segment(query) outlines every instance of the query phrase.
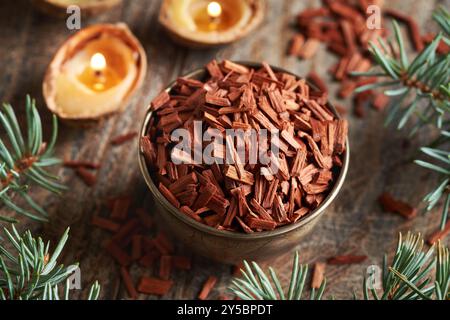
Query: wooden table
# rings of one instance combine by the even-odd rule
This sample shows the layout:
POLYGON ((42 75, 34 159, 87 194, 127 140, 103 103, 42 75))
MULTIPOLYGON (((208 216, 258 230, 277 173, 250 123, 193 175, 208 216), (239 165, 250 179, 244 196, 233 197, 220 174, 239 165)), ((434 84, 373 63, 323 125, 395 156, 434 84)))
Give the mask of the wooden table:
MULTIPOLYGON (((182 48, 169 41, 157 23, 157 18, 160 2, 147 0, 133 1, 128 0, 121 6, 97 18, 81 20, 83 26, 99 22, 125 21, 141 41, 148 55, 149 69, 143 88, 123 114, 110 118, 91 130, 61 126, 56 153, 60 158, 98 160, 102 165, 96 186, 88 189, 70 169, 59 168, 57 172, 70 189, 60 198, 38 189, 31 192, 51 212, 51 221, 45 225, 21 218, 20 229, 29 228, 54 242, 67 226, 71 226, 71 235, 63 260, 67 262, 79 261, 82 272, 82 283, 86 286, 97 278, 102 286, 101 299, 127 299, 127 294, 121 282, 116 264, 102 249, 101 244, 108 237, 107 233, 91 226, 90 222, 96 203, 107 197, 127 193, 136 195, 136 204, 148 203, 149 193, 138 168, 135 143, 128 143, 118 147, 111 147, 109 139, 122 133, 138 130, 149 102, 166 84, 178 76, 203 65, 213 58, 224 59, 266 61, 305 76, 312 67, 328 80, 327 68, 337 60, 323 49, 310 61, 302 61, 285 55, 293 31, 294 16, 303 8, 319 5, 319 1, 269 1, 269 9, 265 22, 257 31, 244 40, 221 49, 198 51, 182 48)), ((369 110, 363 120, 350 115, 351 164, 347 180, 339 196, 315 229, 297 248, 304 263, 311 263, 338 254, 359 253, 369 257, 364 263, 357 265, 327 268, 328 287, 325 297, 350 298, 354 289, 361 297, 362 277, 368 265, 381 263, 383 252, 391 252, 395 247, 398 233, 410 230, 419 231, 427 235, 437 228, 440 215, 438 210, 426 216, 422 215, 409 222, 396 215, 382 212, 376 199, 383 190, 418 206, 424 194, 437 183, 436 176, 410 163, 418 148, 426 143, 428 135, 424 133, 407 142, 407 132, 383 127, 384 114, 369 110)), ((18 111, 23 107, 26 93, 36 97, 46 127, 50 127, 48 112, 43 101, 41 90, 43 75, 54 52, 71 32, 65 26, 65 21, 45 16, 33 9, 27 0, 0 1, 0 55, 1 59, 0 100, 11 102, 18 111)), ((214 263, 194 255, 192 271, 174 273, 175 284, 167 298, 191 299, 196 297, 203 282, 212 274, 219 276, 219 282, 212 294, 214 298, 230 284, 230 267, 214 263)), ((427 0, 390 0, 387 4, 414 16, 426 32, 436 30, 431 18, 433 8, 445 1, 427 0)), ((287 280, 292 254, 275 257, 270 262, 279 272, 283 281, 287 280)), ((132 273, 137 282, 138 274, 151 274, 155 271, 132 267, 132 273)), ((182 244, 177 244, 179 252, 183 251, 182 244)), ((81 297, 80 292, 75 292, 73 297, 81 297)), ((155 298, 142 295, 142 299, 155 298)))

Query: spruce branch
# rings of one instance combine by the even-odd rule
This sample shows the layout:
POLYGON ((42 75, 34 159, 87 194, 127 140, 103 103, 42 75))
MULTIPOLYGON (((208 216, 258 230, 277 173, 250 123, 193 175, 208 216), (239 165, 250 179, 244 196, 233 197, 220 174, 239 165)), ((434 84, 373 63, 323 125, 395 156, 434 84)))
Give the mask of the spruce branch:
MULTIPOLYGON (((69 300, 69 278, 78 267, 76 263, 66 267, 58 264, 57 260, 63 249, 68 239, 69 229, 68 227, 52 253, 50 251, 50 242, 45 244, 41 238, 34 238, 30 231, 27 231, 21 236, 13 225, 11 230, 4 228, 5 239, 1 239, 10 246, 0 245, 0 300, 60 300, 60 284, 65 282, 65 286, 62 297, 69 300)), ((97 280, 90 289, 88 297, 89 300, 98 298, 100 290, 97 280)))
MULTIPOLYGON (((57 182, 58 178, 44 170, 48 167, 60 163, 60 160, 52 156, 57 136, 57 119, 54 115, 52 120, 53 126, 52 136, 49 143, 43 142, 43 136, 41 120, 34 101, 27 95, 25 111, 27 126, 26 136, 23 135, 17 119, 14 110, 10 104, 4 104, 0 111, 0 124, 6 133, 7 140, 0 139, 0 201, 7 207, 23 215, 36 220, 47 221, 47 212, 33 200, 28 194, 29 184, 31 183, 57 194, 61 193, 66 188, 57 182), (30 208, 23 208, 17 205, 13 196, 23 198, 30 208)), ((0 215, 0 220, 11 222, 17 222, 17 220, 0 215)))
POLYGON ((398 129, 402 129, 408 121, 415 119, 411 134, 415 133, 425 125, 434 125, 441 133, 440 137, 427 147, 420 150, 431 160, 426 161, 416 159, 415 163, 440 175, 440 181, 437 187, 424 198, 428 211, 434 208, 441 201, 445 202, 441 218, 441 229, 443 229, 447 220, 450 201, 450 161, 448 149, 450 142, 450 121, 449 117, 450 105, 450 54, 439 54, 437 49, 441 40, 450 45, 450 13, 441 7, 433 16, 443 31, 410 62, 404 44, 399 25, 394 20, 394 32, 399 54, 393 54, 383 39, 379 38, 380 47, 371 42, 370 52, 382 71, 371 71, 363 73, 353 73, 357 76, 368 76, 382 78, 380 81, 357 88, 356 92, 380 88, 384 88, 386 95, 395 98, 389 109, 386 121, 386 125, 396 121, 398 129))
MULTIPOLYGON (((249 263, 244 260, 244 269, 241 268, 242 278, 234 278, 230 287, 230 291, 243 300, 301 300, 304 287, 308 271, 308 266, 300 264, 298 252, 296 252, 294 258, 289 286, 287 292, 284 291, 277 275, 273 268, 269 266, 269 276, 265 274, 259 265, 255 262, 249 263)), ((318 290, 311 289, 310 300, 321 300, 326 286, 326 280, 324 280, 318 290)))
MULTIPOLYGON (((415 234, 408 232, 405 236, 399 234, 398 244, 392 261, 389 265, 387 255, 384 256, 381 280, 381 288, 377 289, 373 278, 368 279, 364 278, 362 289, 364 299, 385 300, 450 300, 450 258, 449 249, 439 242, 435 245, 428 249, 425 248, 424 241, 420 233, 415 234)), ((297 252, 294 259, 289 286, 287 292, 283 288, 273 268, 269 266, 269 275, 268 277, 255 261, 250 264, 245 260, 241 278, 234 278, 229 290, 243 300, 301 300, 309 266, 299 264, 297 252)), ((325 278, 320 287, 317 291, 311 290, 310 299, 321 300, 326 286, 325 278)), ((356 299, 356 293, 353 293, 353 298, 356 299)))
POLYGON ((444 7, 440 7, 433 15, 433 17, 437 22, 446 34, 448 36, 450 36, 450 14, 444 7))
MULTIPOLYGON (((427 212, 434 208, 438 203, 440 199, 444 199, 444 204, 441 219, 440 227, 443 231, 447 220, 450 203, 450 194, 449 190, 450 178, 450 152, 446 150, 438 148, 424 147, 420 150, 434 161, 430 162, 421 160, 415 160, 414 163, 427 169, 431 170, 440 174, 441 180, 436 188, 424 197, 424 201, 428 203, 426 208, 427 212)), ((440 134, 446 140, 446 143, 450 142, 450 132, 444 131, 440 134)))
POLYGON ((424 247, 424 240, 420 234, 416 234, 408 233, 405 238, 400 234, 397 248, 392 263, 388 266, 386 254, 383 260, 382 293, 375 289, 374 283, 368 286, 368 281, 364 278, 363 287, 363 295, 366 300, 372 299, 379 300, 428 300, 432 299, 441 300, 447 300, 450 296, 450 260, 448 248, 443 246, 440 242, 426 251, 424 247), (434 284, 430 274, 435 269, 435 277, 434 284))

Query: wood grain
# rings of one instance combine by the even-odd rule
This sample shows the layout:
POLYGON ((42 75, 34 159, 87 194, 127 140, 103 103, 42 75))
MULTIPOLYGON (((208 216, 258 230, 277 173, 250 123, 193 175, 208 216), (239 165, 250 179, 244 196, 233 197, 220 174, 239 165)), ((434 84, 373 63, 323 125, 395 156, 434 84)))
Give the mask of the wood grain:
MULTIPOLYGON (((67 226, 71 226, 71 236, 64 258, 66 262, 79 261, 82 272, 82 283, 86 286, 97 278, 102 285, 101 299, 126 299, 127 294, 119 275, 120 270, 100 247, 107 238, 107 233, 91 226, 90 220, 97 205, 108 197, 125 193, 135 194, 135 206, 152 207, 148 191, 138 169, 136 149, 137 140, 115 147, 110 146, 111 138, 127 132, 138 130, 149 102, 167 84, 178 76, 203 65, 213 58, 224 59, 266 61, 305 76, 311 68, 331 82, 326 69, 336 61, 322 48, 311 61, 302 61, 286 56, 288 42, 294 32, 293 25, 295 14, 303 8, 319 5, 319 1, 269 1, 268 15, 262 26, 246 39, 226 47, 202 51, 185 49, 169 41, 156 22, 160 1, 129 1, 97 18, 83 18, 83 26, 101 22, 125 21, 141 41, 148 55, 149 68, 147 78, 142 89, 123 114, 108 119, 94 128, 82 129, 62 126, 57 146, 57 155, 62 158, 94 161, 103 163, 95 187, 87 188, 71 169, 60 168, 56 171, 71 190, 59 198, 39 190, 32 190, 32 195, 40 200, 51 213, 51 222, 43 225, 21 218, 20 229, 30 228, 55 241, 67 226)), ((338 254, 362 254, 370 257, 360 265, 327 267, 328 289, 325 297, 351 298, 352 289, 361 294, 362 273, 368 265, 381 263, 382 254, 395 248, 398 232, 409 230, 420 231, 427 235, 437 228, 439 219, 438 210, 426 216, 422 215, 412 221, 407 221, 396 215, 383 213, 376 200, 380 192, 387 191, 411 203, 419 205, 421 198, 437 181, 435 176, 411 164, 417 148, 426 143, 430 134, 424 133, 405 144, 406 133, 383 127, 383 114, 369 111, 363 120, 350 116, 351 161, 349 175, 339 196, 309 238, 297 245, 302 261, 310 264, 338 254)), ((50 129, 49 114, 44 105, 41 88, 44 72, 53 54, 71 32, 65 26, 65 21, 40 14, 26 0, 0 1, 0 55, 1 59, 0 100, 11 102, 20 115, 27 92, 37 98, 46 128, 50 129)), ((204 281, 211 275, 219 276, 218 284, 211 294, 214 298, 230 284, 231 267, 213 263, 202 257, 193 257, 193 269, 188 272, 176 272, 173 276, 176 285, 165 298, 193 299, 197 296, 204 281)), ((398 8, 415 17, 425 32, 435 30, 431 17, 432 10, 444 1, 428 0, 412 1, 390 0, 388 6, 398 8)), ((275 257, 270 262, 279 272, 283 281, 287 281, 292 255, 275 257)), ((140 274, 151 275, 158 271, 133 267, 130 272, 136 283, 140 274)), ((83 293, 74 291, 74 297, 83 297, 83 293)), ((184 251, 181 244, 176 244, 180 253, 184 251)), ((148 296, 140 295, 140 299, 155 299, 148 296)), ((331 84, 332 91, 337 85, 331 84)))

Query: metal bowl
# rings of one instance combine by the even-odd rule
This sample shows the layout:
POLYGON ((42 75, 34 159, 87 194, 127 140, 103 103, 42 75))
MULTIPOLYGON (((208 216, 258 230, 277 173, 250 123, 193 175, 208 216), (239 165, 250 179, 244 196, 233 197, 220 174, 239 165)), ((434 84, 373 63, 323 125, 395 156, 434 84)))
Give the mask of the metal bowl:
MULTIPOLYGON (((344 182, 349 167, 349 143, 347 138, 346 145, 346 150, 343 157, 343 165, 333 187, 321 205, 296 223, 280 227, 271 231, 256 232, 251 234, 219 230, 196 221, 182 213, 163 196, 154 182, 147 167, 140 142, 138 156, 140 169, 154 199, 154 207, 157 219, 161 220, 161 225, 167 229, 169 235, 174 237, 196 253, 214 260, 225 263, 236 264, 245 259, 260 261, 282 254, 292 249, 312 230, 326 210, 336 197, 344 182)), ((206 68, 202 68, 185 75, 184 77, 201 80, 207 76, 206 68)), ((149 108, 146 115, 140 131, 141 137, 146 135, 152 113, 149 108)), ((262 67, 261 63, 247 62, 236 62, 254 68, 262 67)), ((274 71, 288 73, 300 78, 296 75, 281 68, 271 66, 274 71)), ((329 108, 339 119, 339 115, 333 105, 328 104, 329 108)), ((172 82, 165 90, 169 92, 176 83, 172 82)))

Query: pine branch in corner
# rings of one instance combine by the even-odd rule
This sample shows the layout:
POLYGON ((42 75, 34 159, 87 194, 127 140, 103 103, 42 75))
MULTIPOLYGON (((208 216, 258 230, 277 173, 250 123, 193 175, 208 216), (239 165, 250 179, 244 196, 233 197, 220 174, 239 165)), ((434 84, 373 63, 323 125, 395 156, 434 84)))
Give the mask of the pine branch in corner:
MULTIPOLYGON (((421 235, 409 232, 406 236, 399 235, 398 245, 391 263, 388 265, 388 259, 385 255, 381 274, 372 273, 368 278, 364 278, 362 289, 364 299, 385 300, 450 300, 450 259, 449 248, 438 242, 429 249, 425 248, 424 240, 421 235)), ((286 293, 275 271, 269 266, 269 276, 264 272, 258 264, 254 262, 250 264, 244 261, 244 267, 241 271, 242 277, 234 278, 230 287, 230 291, 243 300, 298 300, 302 299, 309 266, 299 264, 298 252, 296 253, 294 259, 290 280, 287 286, 289 288, 286 293)), ((310 299, 321 300, 326 286, 326 281, 324 277, 320 284, 316 284, 317 290, 312 287, 310 299)), ((356 300, 356 293, 352 295, 356 300)))
MULTIPOLYGON (((17 231, 14 226, 9 230, 4 227, 4 238, 0 247, 0 300, 52 300, 69 299, 69 295, 70 287, 69 278, 78 267, 77 263, 66 267, 57 261, 68 239, 69 227, 65 232, 52 253, 50 251, 50 242, 44 243, 41 238, 36 238, 28 231, 21 235, 17 231), (64 289, 60 290, 61 283, 65 283, 64 289)), ((99 297, 100 287, 97 281, 91 286, 88 296, 88 300, 95 300, 99 297)))
POLYGON ((381 288, 377 288, 374 278, 364 279, 363 288, 363 294, 365 299, 386 300, 446 300, 450 299, 450 263, 449 248, 444 246, 439 242, 427 250, 424 247, 424 240, 420 234, 415 234, 409 233, 404 237, 400 233, 397 249, 390 265, 388 265, 386 254, 383 261, 383 269, 381 281, 381 288), (434 272, 434 282, 429 274, 434 272))

